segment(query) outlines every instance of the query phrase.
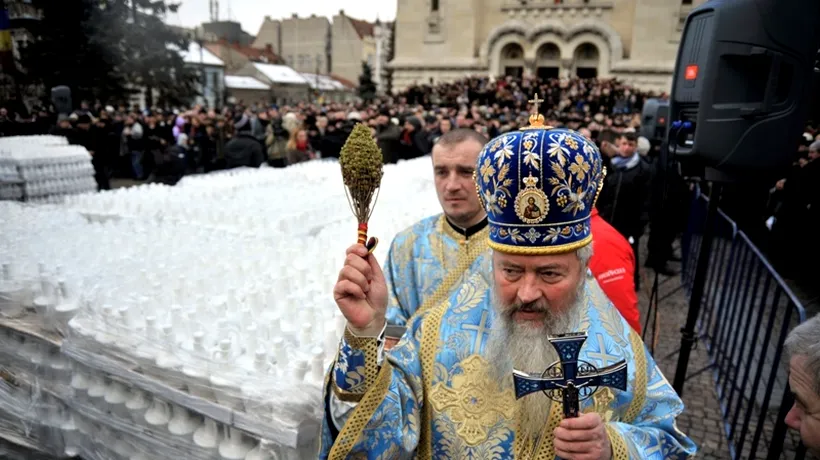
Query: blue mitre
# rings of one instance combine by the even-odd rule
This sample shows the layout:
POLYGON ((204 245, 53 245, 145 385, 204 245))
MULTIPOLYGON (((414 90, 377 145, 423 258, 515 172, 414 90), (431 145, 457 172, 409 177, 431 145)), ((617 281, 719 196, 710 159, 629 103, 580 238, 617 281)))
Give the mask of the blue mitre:
POLYGON ((587 245, 591 242, 590 217, 598 194, 603 184, 604 174, 600 152, 594 143, 577 132, 567 129, 557 129, 545 125, 543 116, 537 113, 539 100, 536 93, 534 111, 528 127, 496 137, 486 145, 479 155, 476 173, 477 190, 489 218, 489 246, 495 250, 515 254, 551 254, 569 252, 587 245))

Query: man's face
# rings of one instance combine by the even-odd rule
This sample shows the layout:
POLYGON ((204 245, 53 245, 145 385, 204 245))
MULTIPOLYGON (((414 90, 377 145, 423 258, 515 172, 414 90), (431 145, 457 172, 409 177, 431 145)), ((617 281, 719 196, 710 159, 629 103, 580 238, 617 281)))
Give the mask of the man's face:
POLYGON ((444 146, 438 143, 432 150, 432 158, 436 190, 443 212, 454 224, 466 228, 476 224, 482 219, 484 213, 478 197, 473 176, 478 155, 482 147, 478 142, 468 140, 457 144, 444 146))
POLYGON ((440 130, 442 134, 446 134, 452 130, 451 120, 446 118, 441 120, 440 125, 440 130))
POLYGON ((582 280, 583 272, 580 260, 574 252, 561 254, 537 256, 527 255, 512 255, 493 251, 493 266, 495 295, 500 305, 496 306, 498 313, 514 323, 518 327, 531 328, 540 330, 549 327, 552 323, 553 318, 558 317, 570 310, 577 298, 579 286, 582 280))
POLYGON ((820 151, 813 149, 809 149, 808 155, 809 159, 814 160, 820 157, 820 151))
POLYGON ((799 432, 804 445, 814 454, 820 454, 820 395, 816 394, 814 378, 806 370, 806 356, 796 355, 790 359, 790 369, 789 384, 795 397, 795 402, 785 419, 785 423, 791 428, 799 432))
POLYGON ((328 125, 328 120, 327 118, 322 116, 323 117, 318 117, 316 120, 316 124, 317 128, 321 129, 325 129, 328 125))
POLYGON ((637 149, 637 142, 634 140, 630 140, 625 137, 621 137, 618 141, 619 147, 619 152, 622 157, 632 157, 637 149))
MULTIPOLYGON (((496 381, 508 382, 513 369, 533 373, 541 373, 559 358, 549 340, 550 336, 571 332, 583 309, 582 292, 585 285, 582 275, 583 266, 575 253, 539 256, 511 255, 493 251, 493 308, 497 315, 492 327, 485 351, 496 381)), ((535 394, 517 403, 519 428, 526 436, 534 438, 540 434, 550 412, 551 402, 545 394, 535 394)))
POLYGON ((581 128, 579 131, 579 133, 589 140, 593 139, 592 138, 592 134, 591 131, 587 128, 581 128))

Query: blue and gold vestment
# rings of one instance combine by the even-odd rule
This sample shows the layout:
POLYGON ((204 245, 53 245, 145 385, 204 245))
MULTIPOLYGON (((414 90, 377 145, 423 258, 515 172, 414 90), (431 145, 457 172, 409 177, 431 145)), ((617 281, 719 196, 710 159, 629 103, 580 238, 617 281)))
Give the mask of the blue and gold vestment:
POLYGON ((443 302, 467 279, 475 273, 490 273, 490 257, 489 248, 487 243, 489 230, 486 225, 474 234, 466 236, 455 231, 442 213, 422 220, 396 235, 392 243, 383 269, 388 288, 387 322, 393 325, 406 326, 408 321, 415 313, 424 311, 443 302))
MULTIPOLYGON (((513 388, 512 367, 506 379, 493 378, 486 357, 487 340, 496 318, 487 271, 465 279, 442 303, 411 316, 404 338, 384 357, 381 337, 356 337, 347 329, 336 360, 329 373, 320 459, 366 458, 371 459, 417 458, 422 459, 554 459, 553 432, 563 418, 562 404, 552 403, 543 432, 534 440, 517 433, 518 405, 513 388), (356 403, 337 429, 332 402, 356 403)), ((597 146, 574 131, 546 127, 542 116, 534 112, 527 127, 518 132, 503 134, 486 145, 479 155, 475 176, 477 191, 489 218, 488 247, 505 254, 544 256, 574 252, 591 243, 590 216, 605 175, 597 146)), ((602 292, 595 279, 586 277, 579 319, 572 332, 585 332, 588 338, 578 358, 600 368, 626 360, 628 380, 625 392, 603 388, 581 403, 581 411, 594 411, 604 418, 614 459, 676 459, 692 457, 696 449, 692 441, 676 428, 675 419, 684 406, 652 359, 641 340, 602 292)), ((401 283, 395 278, 392 284, 401 292, 401 283)))
MULTIPOLYGON (((329 386, 346 400, 359 401, 339 433, 327 418, 323 426, 320 459, 364 458, 373 459, 415 458, 424 459, 553 459, 552 433, 563 417, 560 404, 553 403, 547 423, 538 442, 516 436, 516 403, 511 377, 500 385, 489 376, 484 351, 495 316, 489 286, 483 276, 474 275, 446 302, 413 318, 403 339, 386 357, 380 368, 376 365, 378 349, 374 339, 357 338, 348 333, 342 343, 339 358, 331 372, 329 386)), ((604 367, 622 359, 627 359, 629 376, 627 391, 602 389, 580 406, 583 412, 596 411, 606 421, 615 459, 680 459, 690 457, 696 451, 693 442, 676 428, 675 419, 683 410, 683 404, 655 364, 640 338, 623 319, 592 278, 587 277, 583 301, 586 305, 578 329, 589 336, 579 358, 599 367, 604 367)))

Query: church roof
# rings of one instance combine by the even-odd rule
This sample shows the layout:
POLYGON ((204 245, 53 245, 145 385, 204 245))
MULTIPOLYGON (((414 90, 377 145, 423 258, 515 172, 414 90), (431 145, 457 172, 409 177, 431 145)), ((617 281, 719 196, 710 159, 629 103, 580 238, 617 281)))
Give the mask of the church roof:
POLYGON ((369 22, 352 18, 345 16, 350 22, 354 29, 357 33, 361 39, 370 36, 374 36, 374 24, 369 22))
POLYGON ((191 64, 224 67, 225 66, 224 62, 205 47, 201 48, 198 43, 191 41, 187 50, 178 51, 186 64, 191 64))
POLYGON ((308 85, 308 81, 299 73, 290 67, 283 65, 277 65, 257 63, 253 63, 254 67, 269 80, 273 83, 284 84, 289 84, 308 85))
POLYGON ((250 76, 225 75, 225 86, 230 89, 239 89, 262 90, 269 90, 270 86, 250 76))
POLYGON ((344 91, 351 88, 342 82, 338 80, 338 78, 332 75, 323 75, 311 73, 300 73, 305 78, 312 89, 323 91, 344 91))
POLYGON ((273 51, 271 46, 267 45, 263 48, 255 48, 251 46, 244 46, 237 43, 230 43, 222 39, 218 44, 228 46, 255 62, 259 62, 272 64, 276 64, 282 62, 281 58, 275 53, 273 51))
POLYGON ((351 81, 336 74, 330 74, 331 77, 336 80, 343 84, 346 88, 351 89, 356 88, 359 86, 355 82, 351 81))

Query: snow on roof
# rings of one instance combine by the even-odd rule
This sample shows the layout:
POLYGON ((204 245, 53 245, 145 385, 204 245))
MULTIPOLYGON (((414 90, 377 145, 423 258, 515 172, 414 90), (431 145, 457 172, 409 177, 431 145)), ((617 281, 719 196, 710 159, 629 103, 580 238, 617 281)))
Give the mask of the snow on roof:
POLYGON ((204 65, 224 67, 225 65, 223 61, 204 47, 201 48, 198 43, 191 41, 187 51, 180 51, 180 55, 182 56, 185 63, 190 64, 204 65))
POLYGON ((284 65, 278 65, 258 63, 254 63, 255 68, 273 83, 286 84, 308 84, 304 77, 292 68, 284 65))
POLYGON ((225 75, 225 86, 230 89, 239 89, 262 90, 269 90, 270 86, 250 76, 241 76, 225 75))
POLYGON ((330 76, 310 73, 302 73, 301 75, 305 78, 312 89, 316 89, 322 91, 345 91, 347 88, 340 82, 330 76))

